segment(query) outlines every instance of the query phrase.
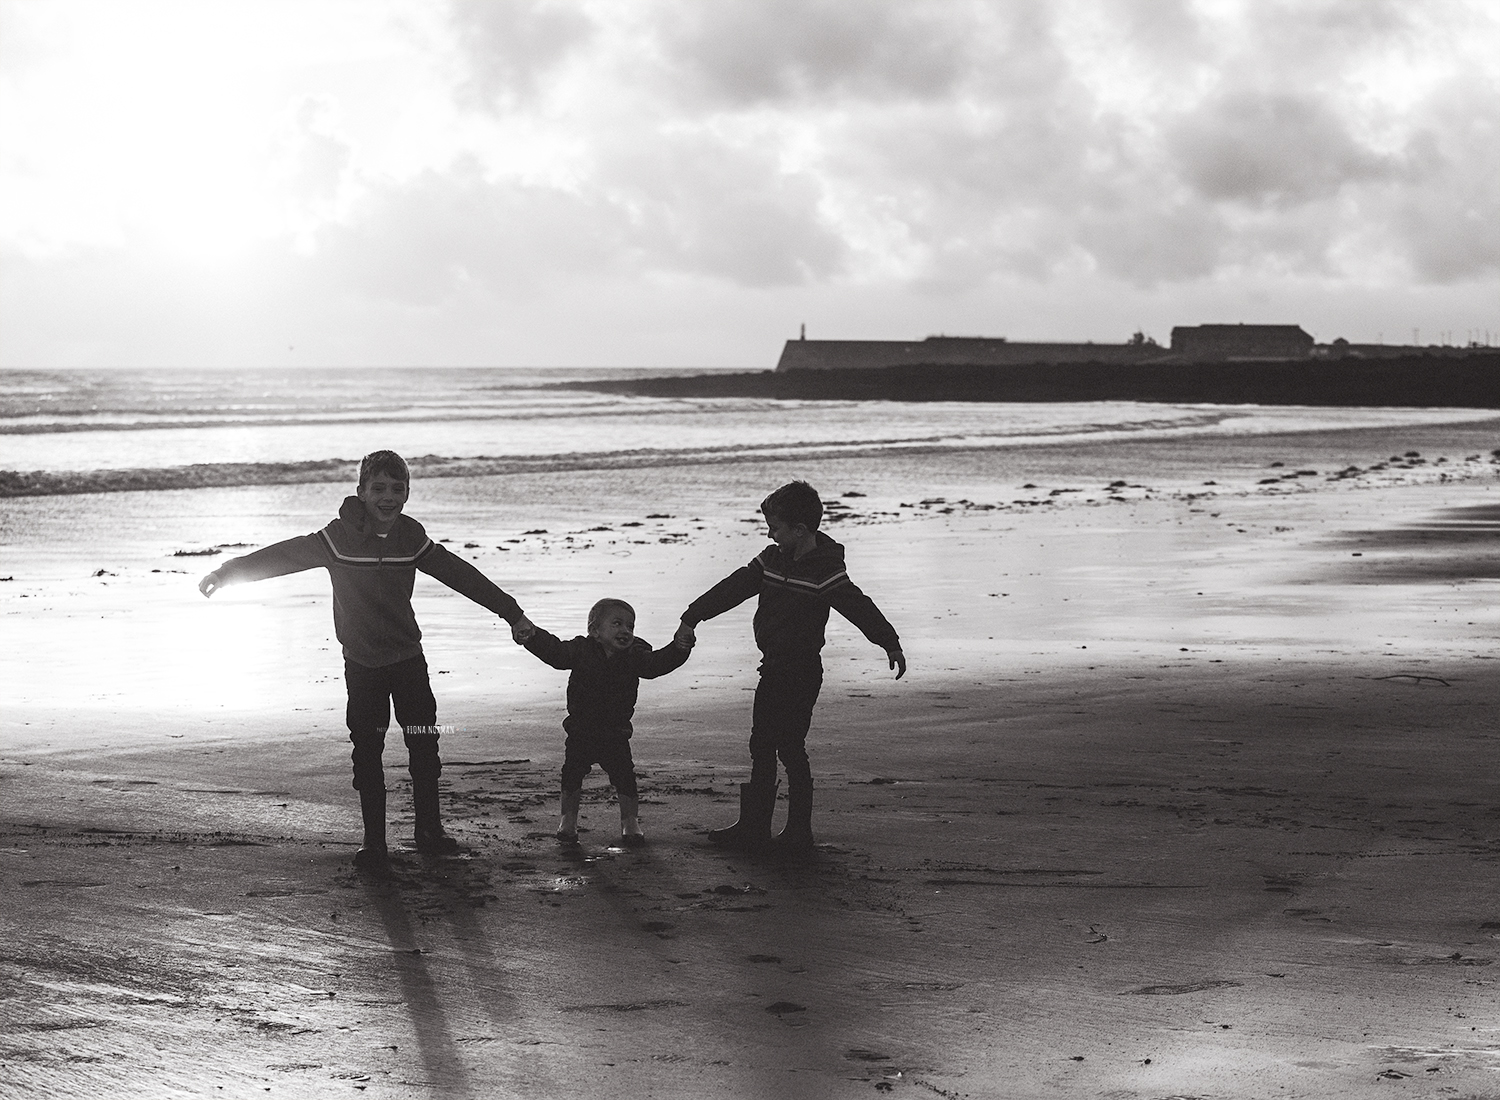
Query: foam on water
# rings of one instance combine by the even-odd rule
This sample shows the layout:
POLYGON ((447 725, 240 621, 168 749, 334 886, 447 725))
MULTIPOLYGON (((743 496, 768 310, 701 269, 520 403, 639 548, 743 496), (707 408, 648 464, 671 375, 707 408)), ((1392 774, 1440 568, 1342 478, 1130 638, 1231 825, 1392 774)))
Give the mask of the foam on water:
POLYGON ((735 463, 890 452, 983 450, 1069 442, 1323 431, 1365 427, 1473 422, 1494 417, 1490 410, 1327 408, 1147 404, 1132 402, 1000 403, 767 400, 755 398, 665 399, 555 389, 552 384, 590 373, 498 370, 248 371, 222 375, 159 371, 0 374, 0 497, 348 481, 358 456, 383 447, 398 450, 426 477, 470 477, 541 472, 735 463))

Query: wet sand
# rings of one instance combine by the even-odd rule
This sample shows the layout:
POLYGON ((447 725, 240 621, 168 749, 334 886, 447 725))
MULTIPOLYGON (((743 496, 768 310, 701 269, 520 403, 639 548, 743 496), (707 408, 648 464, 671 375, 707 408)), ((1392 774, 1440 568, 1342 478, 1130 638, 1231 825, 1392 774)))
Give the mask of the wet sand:
MULTIPOLYGON (((476 621, 423 610, 443 710, 448 820, 468 851, 448 860, 399 851, 390 881, 354 873, 357 808, 347 782, 336 662, 223 709, 109 707, 107 669, 94 695, 9 709, 0 768, 0 867, 5 933, 0 952, 0 1093, 17 1095, 566 1096, 1328 1097, 1500 1095, 1495 959, 1500 953, 1500 800, 1495 773, 1497 483, 1491 469, 1398 484, 1367 472, 1305 492, 1289 463, 1235 491, 1157 492, 1124 484, 1092 504, 1026 505, 974 496, 904 510, 850 497, 870 517, 837 524, 855 575, 903 631, 913 671, 899 683, 851 628, 833 628, 811 746, 817 782, 816 857, 790 865, 711 850, 702 832, 734 818, 753 676, 747 607, 699 628, 700 648, 679 674, 643 687, 636 741, 647 848, 612 848, 616 814, 598 772, 588 780, 581 852, 562 851, 553 839, 563 682, 492 631, 465 648, 476 621)), ((661 591, 641 633, 662 639, 685 590, 737 563, 758 543, 729 517, 650 557, 611 559, 623 591, 661 591)), ((563 629, 591 592, 526 570, 518 548, 510 564, 536 621, 563 629)), ((84 615, 62 590, 40 593, 59 620, 25 609, 37 653, 84 615)), ((326 595, 294 586, 255 596, 326 631, 326 595)), ((393 841, 410 839, 409 790, 388 752, 393 841)), ((570 576, 607 557, 603 545, 570 556, 570 576)), ((253 625, 251 601, 208 609, 253 625)))

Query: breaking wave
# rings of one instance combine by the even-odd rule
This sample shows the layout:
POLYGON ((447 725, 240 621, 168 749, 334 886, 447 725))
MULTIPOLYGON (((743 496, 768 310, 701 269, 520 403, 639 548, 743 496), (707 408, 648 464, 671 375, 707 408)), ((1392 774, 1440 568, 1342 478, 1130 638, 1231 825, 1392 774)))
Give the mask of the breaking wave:
MULTIPOLYGON (((407 458, 415 478, 450 478, 751 462, 768 459, 854 457, 895 453, 929 453, 1081 440, 1180 434, 1212 428, 1224 419, 1218 412, 1204 410, 1200 416, 1151 419, 1125 424, 1118 422, 1088 426, 1072 425, 1052 431, 1032 429, 1024 434, 992 433, 735 445, 704 448, 623 450, 559 454, 458 457, 431 455, 407 458)), ((10 497, 346 482, 357 479, 358 459, 333 458, 301 461, 200 463, 166 467, 69 470, 0 470, 0 498, 10 497)))
POLYGON ((0 378, 0 498, 353 482, 359 454, 385 446, 406 454, 419 478, 468 478, 561 472, 970 451, 1210 436, 1257 435, 1493 419, 1496 411, 1143 403, 1126 401, 997 403, 630 396, 554 387, 558 373, 475 370, 393 373, 394 396, 370 392, 367 372, 241 372, 222 376, 177 372, 101 372, 75 375, 11 373, 0 378))

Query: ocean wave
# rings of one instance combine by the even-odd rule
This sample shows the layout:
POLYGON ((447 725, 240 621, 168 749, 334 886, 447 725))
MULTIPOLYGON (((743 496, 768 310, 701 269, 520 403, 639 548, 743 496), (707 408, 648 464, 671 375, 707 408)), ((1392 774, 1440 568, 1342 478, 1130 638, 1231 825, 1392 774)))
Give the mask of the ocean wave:
MULTIPOLYGON (((1103 419, 1017 423, 1000 430, 974 423, 934 432, 931 424, 910 425, 907 434, 878 435, 879 426, 844 424, 850 435, 734 444, 715 443, 681 447, 454 456, 428 454, 408 459, 416 478, 460 478, 596 470, 746 463, 770 459, 815 459, 990 450, 1147 439, 1278 434, 1339 430, 1397 424, 1456 423, 1495 418, 1493 412, 1416 410, 1266 409, 1203 406, 1163 410, 1136 406, 1134 417, 1111 417, 1106 409, 1103 419)), ((0 469, 0 498, 10 497, 350 482, 357 478, 358 457, 270 461, 238 461, 159 466, 80 467, 67 469, 0 469)))
MULTIPOLYGON (((12 497, 348 482, 356 481, 359 459, 332 459, 289 463, 211 463, 162 468, 106 469, 75 471, 26 471, 0 470, 0 498, 12 497)), ((911 441, 904 444, 821 444, 809 447, 783 446, 705 451, 671 451, 650 450, 529 457, 455 457, 430 455, 407 459, 414 478, 454 478, 685 465, 726 464, 792 456, 807 458, 868 455, 900 449, 953 449, 933 442, 911 441)))
POLYGON ((467 407, 407 405, 378 410, 325 410, 279 413, 272 415, 247 415, 242 411, 214 411, 186 415, 179 413, 96 413, 59 416, 48 414, 0 415, 0 436, 63 434, 86 432, 118 432, 334 426, 346 427, 373 424, 403 423, 415 420, 437 424, 469 422, 526 422, 549 420, 659 415, 666 402, 623 404, 618 400, 601 398, 581 401, 516 403, 496 411, 467 407))
MULTIPOLYGON (((983 449, 1060 441, 1071 438, 1099 438, 1199 429, 1219 422, 1216 413, 1186 419, 1151 419, 1124 425, 1117 422, 1080 428, 1079 424, 1053 430, 1033 428, 1024 434, 921 435, 902 438, 834 440, 727 445, 710 448, 624 450, 560 454, 458 457, 431 455, 407 458, 415 478, 450 478, 667 466, 731 464, 792 457, 810 459, 983 449)), ((356 480, 359 459, 336 458, 300 461, 203 463, 168 467, 71 470, 0 470, 0 498, 11 497, 341 482, 356 480)))

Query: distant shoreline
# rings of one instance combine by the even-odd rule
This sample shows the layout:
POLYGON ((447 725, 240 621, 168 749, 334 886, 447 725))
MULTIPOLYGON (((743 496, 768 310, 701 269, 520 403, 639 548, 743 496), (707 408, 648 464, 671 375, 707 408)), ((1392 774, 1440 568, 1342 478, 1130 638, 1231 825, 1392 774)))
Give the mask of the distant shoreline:
POLYGON ((1014 402, 1124 401, 1230 404, 1500 408, 1500 351, 1463 357, 1413 356, 1372 361, 1359 359, 1166 362, 1127 365, 1096 363, 987 366, 932 365, 680 375, 608 380, 576 380, 554 384, 557 388, 664 397, 754 397, 806 400, 868 400, 1014 402))

